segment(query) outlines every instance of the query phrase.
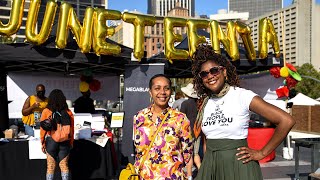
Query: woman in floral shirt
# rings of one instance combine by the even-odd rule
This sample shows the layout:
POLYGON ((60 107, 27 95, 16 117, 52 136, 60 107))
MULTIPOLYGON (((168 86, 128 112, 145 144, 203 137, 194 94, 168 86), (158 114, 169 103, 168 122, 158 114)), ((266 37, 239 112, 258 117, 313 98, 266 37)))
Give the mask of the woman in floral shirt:
POLYGON ((189 161, 191 157, 193 145, 190 127, 190 123, 185 114, 171 108, 168 104, 171 94, 171 82, 169 78, 161 73, 152 77, 149 83, 149 92, 153 102, 153 104, 137 113, 134 117, 134 142, 136 150, 135 167, 139 167, 151 141, 154 134, 161 123, 166 113, 169 113, 160 131, 156 136, 156 138, 146 159, 141 166, 140 170, 137 169, 140 175, 141 179, 155 179, 153 180, 162 179, 183 179, 185 176, 183 172, 183 168, 189 161))

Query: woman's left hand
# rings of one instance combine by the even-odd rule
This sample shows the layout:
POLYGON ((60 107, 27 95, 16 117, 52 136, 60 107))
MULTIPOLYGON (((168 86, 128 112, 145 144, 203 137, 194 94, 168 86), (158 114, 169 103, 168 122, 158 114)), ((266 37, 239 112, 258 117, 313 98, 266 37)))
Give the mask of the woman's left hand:
POLYGON ((243 163, 247 163, 251 161, 257 161, 263 159, 265 157, 262 152, 263 151, 251 149, 247 147, 241 147, 236 150, 240 151, 235 155, 239 158, 236 160, 242 160, 243 163))

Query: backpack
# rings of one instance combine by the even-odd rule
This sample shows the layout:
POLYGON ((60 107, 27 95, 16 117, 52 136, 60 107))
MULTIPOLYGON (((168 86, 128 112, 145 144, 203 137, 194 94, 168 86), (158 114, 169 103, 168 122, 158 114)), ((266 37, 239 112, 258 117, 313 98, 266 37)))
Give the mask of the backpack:
POLYGON ((51 135, 52 139, 56 142, 63 142, 68 140, 71 139, 71 120, 69 115, 66 110, 61 110, 63 111, 57 111, 53 112, 51 117, 52 125, 51 135))

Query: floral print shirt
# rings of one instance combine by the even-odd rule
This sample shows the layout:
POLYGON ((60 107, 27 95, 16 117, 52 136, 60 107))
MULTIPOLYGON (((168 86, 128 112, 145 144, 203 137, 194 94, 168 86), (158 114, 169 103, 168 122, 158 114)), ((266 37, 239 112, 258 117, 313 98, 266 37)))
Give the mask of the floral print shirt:
POLYGON ((165 115, 167 111, 169 114, 161 129, 157 135, 153 146, 152 146, 147 158, 143 164, 139 173, 142 179, 149 180, 147 179, 162 180, 183 179, 184 175, 183 168, 190 159, 193 151, 193 141, 190 128, 190 123, 185 114, 182 113, 169 107, 158 116, 156 122, 152 122, 152 117, 151 106, 138 112, 134 117, 134 142, 136 150, 135 167, 138 168, 142 160, 142 158, 145 154, 151 141, 153 136, 165 115))

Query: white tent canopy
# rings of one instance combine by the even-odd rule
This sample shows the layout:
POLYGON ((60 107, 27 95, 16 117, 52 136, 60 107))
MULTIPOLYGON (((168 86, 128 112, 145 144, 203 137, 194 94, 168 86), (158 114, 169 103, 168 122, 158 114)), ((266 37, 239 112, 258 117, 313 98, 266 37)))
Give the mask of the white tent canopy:
POLYGON ((289 100, 288 102, 293 102, 293 105, 320 105, 320 102, 309 97, 301 93, 298 93, 295 97, 289 100))

